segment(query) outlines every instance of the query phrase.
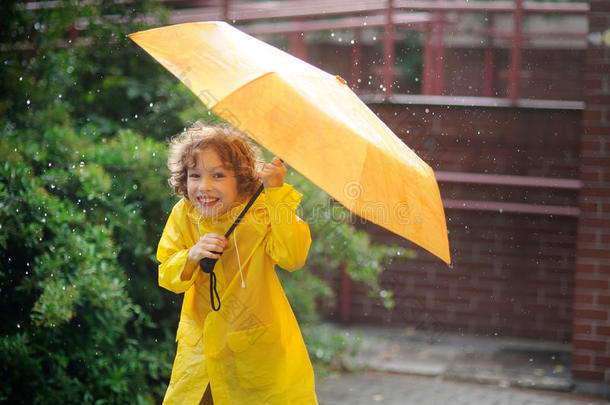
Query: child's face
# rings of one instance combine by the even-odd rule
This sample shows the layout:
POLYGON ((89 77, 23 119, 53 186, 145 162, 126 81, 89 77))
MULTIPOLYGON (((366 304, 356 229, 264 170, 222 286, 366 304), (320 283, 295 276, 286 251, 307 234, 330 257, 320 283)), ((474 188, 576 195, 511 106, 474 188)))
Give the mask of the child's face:
POLYGON ((224 167, 218 153, 212 148, 205 148, 197 153, 195 157, 196 162, 196 166, 187 170, 187 192, 189 199, 198 209, 203 216, 208 218, 225 213, 239 203, 239 196, 237 180, 233 171, 224 167))

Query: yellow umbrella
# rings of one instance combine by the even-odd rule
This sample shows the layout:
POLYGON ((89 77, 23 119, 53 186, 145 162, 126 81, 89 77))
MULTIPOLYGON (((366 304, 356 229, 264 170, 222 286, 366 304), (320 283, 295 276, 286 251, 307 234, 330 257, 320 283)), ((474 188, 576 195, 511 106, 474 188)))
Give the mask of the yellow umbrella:
POLYGON ((129 36, 196 94, 206 107, 241 130, 247 135, 277 155, 353 212, 419 245, 450 264, 450 257, 445 218, 437 183, 432 169, 398 138, 348 87, 343 79, 325 72, 268 44, 248 35, 224 22, 201 22, 180 24, 134 33, 129 36))

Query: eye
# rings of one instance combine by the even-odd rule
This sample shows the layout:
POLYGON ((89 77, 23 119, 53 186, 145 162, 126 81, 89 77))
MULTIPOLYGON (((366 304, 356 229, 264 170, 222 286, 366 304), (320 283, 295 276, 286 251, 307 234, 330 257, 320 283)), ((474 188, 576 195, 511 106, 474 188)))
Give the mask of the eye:
POLYGON ((193 178, 198 178, 200 177, 199 174, 195 173, 190 173, 188 176, 188 177, 193 178))
POLYGON ((222 173, 216 173, 212 176, 216 179, 227 177, 222 173))

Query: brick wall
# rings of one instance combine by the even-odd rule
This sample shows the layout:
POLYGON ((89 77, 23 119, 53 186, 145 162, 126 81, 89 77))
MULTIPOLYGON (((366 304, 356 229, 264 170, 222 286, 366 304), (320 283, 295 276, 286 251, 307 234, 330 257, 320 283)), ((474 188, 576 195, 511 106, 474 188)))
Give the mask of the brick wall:
MULTIPOLYGON (((453 266, 449 268, 430 254, 372 224, 364 226, 377 242, 413 247, 419 253, 416 260, 395 260, 383 275, 381 284, 395 292, 396 308, 392 311, 385 310, 378 299, 370 298, 361 284, 353 284, 350 311, 352 321, 380 323, 385 322, 438 331, 446 330, 569 341, 572 331, 573 299, 577 220, 574 216, 536 215, 510 212, 446 209, 453 266)), ((395 132, 437 171, 453 171, 509 175, 578 179, 579 154, 582 111, 510 108, 379 104, 371 106, 395 132)), ((443 200, 472 200, 578 207, 578 191, 551 188, 438 182, 443 200)), ((329 309, 329 316, 339 318, 338 310, 329 309)), ((334 286, 339 290, 339 279, 334 286)))
MULTIPOLYGON (((580 199, 581 216, 578 225, 578 239, 574 293, 573 352, 573 377, 578 380, 605 383, 607 388, 610 381, 610 116, 610 48, 606 45, 590 44, 586 56, 584 99, 586 104, 584 115, 581 154, 580 176, 583 183, 580 199)), ((590 33, 602 33, 610 28, 610 2, 603 0, 590 0, 589 29, 590 33)))

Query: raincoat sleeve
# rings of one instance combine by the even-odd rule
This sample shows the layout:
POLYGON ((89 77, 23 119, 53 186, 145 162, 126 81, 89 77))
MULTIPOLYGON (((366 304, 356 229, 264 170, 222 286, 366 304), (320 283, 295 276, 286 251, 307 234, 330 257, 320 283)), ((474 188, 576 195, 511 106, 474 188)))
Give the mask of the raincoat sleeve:
POLYGON ((160 263, 158 270, 158 278, 160 286, 176 293, 182 293, 189 289, 196 279, 200 272, 195 270, 189 280, 182 280, 181 276, 186 264, 187 257, 190 247, 186 244, 182 232, 186 222, 186 216, 183 209, 183 205, 180 201, 173 209, 169 217, 158 245, 157 254, 157 259, 160 263))
POLYGON ((310 230, 308 224, 296 215, 296 210, 302 198, 301 194, 290 185, 286 184, 280 187, 265 188, 265 201, 269 214, 271 231, 266 241, 265 248, 266 253, 281 267, 292 272, 305 264, 311 241, 310 230))

